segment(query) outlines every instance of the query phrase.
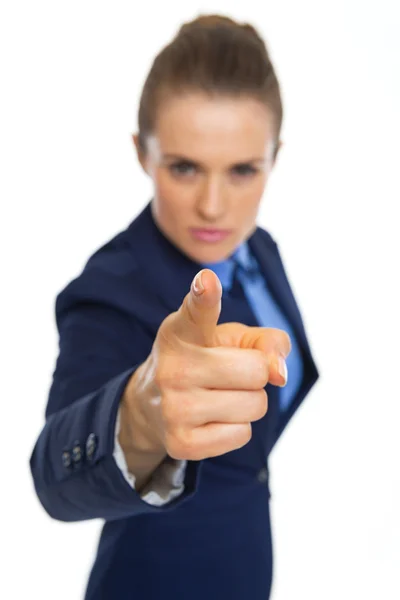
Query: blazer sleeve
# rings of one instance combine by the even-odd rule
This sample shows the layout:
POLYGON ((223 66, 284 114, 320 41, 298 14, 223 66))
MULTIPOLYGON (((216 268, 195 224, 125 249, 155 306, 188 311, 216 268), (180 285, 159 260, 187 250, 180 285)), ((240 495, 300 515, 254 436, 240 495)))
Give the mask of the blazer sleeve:
POLYGON ((89 283, 86 294, 76 279, 57 297, 56 314, 59 337, 59 351, 45 413, 45 424, 36 442, 30 460, 31 471, 36 492, 41 503, 50 516, 61 521, 77 521, 98 518, 109 520, 129 517, 139 514, 173 510, 192 497, 196 490, 200 461, 187 461, 183 494, 162 506, 154 506, 144 501, 136 490, 126 480, 113 457, 115 428, 120 400, 128 380, 135 370, 146 358, 152 349, 153 337, 141 322, 123 311, 106 293, 102 299, 92 292, 93 288, 89 283))

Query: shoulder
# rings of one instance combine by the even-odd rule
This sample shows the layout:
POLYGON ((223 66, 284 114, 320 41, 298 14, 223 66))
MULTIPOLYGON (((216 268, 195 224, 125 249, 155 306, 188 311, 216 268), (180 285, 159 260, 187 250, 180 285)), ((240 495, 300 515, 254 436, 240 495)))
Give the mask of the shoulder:
POLYGON ((272 248, 277 248, 278 244, 271 233, 271 232, 262 227, 258 225, 253 235, 258 241, 261 241, 272 248))
POLYGON ((131 315, 136 309, 132 304, 132 297, 139 298, 140 293, 132 294, 133 290, 139 291, 143 288, 142 275, 135 257, 135 253, 128 239, 127 230, 123 230, 96 250, 87 260, 80 274, 66 285, 58 294, 56 300, 56 311, 57 321, 61 318, 63 314, 75 306, 85 304, 101 304, 105 306, 110 306, 131 315))

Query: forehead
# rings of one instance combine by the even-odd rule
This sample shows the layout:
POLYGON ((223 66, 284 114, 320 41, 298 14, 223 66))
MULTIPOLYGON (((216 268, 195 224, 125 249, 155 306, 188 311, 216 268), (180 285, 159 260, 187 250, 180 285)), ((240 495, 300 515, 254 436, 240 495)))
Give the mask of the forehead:
POLYGON ((219 159, 223 156, 225 160, 241 160, 250 159, 254 156, 264 156, 273 140, 273 117, 268 108, 259 101, 246 97, 241 98, 211 97, 200 94, 188 94, 180 96, 175 96, 164 101, 159 108, 152 142, 162 154, 169 153, 187 155, 199 160, 219 159))

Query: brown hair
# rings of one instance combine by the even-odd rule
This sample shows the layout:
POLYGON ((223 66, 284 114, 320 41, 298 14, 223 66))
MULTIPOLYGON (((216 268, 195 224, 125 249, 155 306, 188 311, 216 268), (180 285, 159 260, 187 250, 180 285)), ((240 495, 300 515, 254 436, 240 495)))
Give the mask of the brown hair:
POLYGON ((139 129, 139 143, 142 150, 146 149, 146 139, 154 130, 157 110, 163 99, 172 94, 201 91, 211 96, 246 96, 254 98, 265 104, 273 112, 276 143, 279 138, 283 115, 280 87, 265 44, 263 40, 253 26, 239 23, 227 17, 219 15, 202 15, 194 20, 183 24, 173 40, 156 56, 144 85, 140 99, 138 119, 139 129))

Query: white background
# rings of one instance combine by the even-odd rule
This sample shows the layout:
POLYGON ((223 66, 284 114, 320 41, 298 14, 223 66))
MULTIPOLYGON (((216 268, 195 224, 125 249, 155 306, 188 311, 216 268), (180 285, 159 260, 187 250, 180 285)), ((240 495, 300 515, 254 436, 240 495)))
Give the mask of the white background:
POLYGON ((1 514, 1 561, 0 596, 3 600, 29 598, 72 600, 81 599, 95 550, 101 521, 65 524, 50 519, 41 508, 33 490, 27 461, 43 423, 46 396, 58 349, 53 313, 55 296, 82 267, 89 255, 136 216, 151 196, 151 187, 137 164, 129 136, 136 126, 136 111, 141 87, 155 54, 174 35, 181 22, 203 12, 218 11, 255 24, 267 41, 282 87, 285 115, 282 137, 284 144, 263 201, 258 222, 276 238, 303 317, 321 377, 271 456, 275 568, 272 600, 400 599, 399 336, 400 332, 399 149, 400 63, 399 16, 395 1, 337 0, 331 3, 312 0, 177 2, 68 1, 9 2, 0 4, 1 276, 1 514))

